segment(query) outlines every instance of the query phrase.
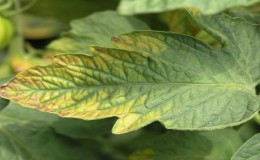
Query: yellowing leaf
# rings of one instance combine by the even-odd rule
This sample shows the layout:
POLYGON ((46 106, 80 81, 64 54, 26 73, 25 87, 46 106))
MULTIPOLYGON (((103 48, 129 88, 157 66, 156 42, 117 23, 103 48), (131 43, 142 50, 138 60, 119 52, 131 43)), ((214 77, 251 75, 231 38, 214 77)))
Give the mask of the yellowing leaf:
POLYGON ((182 130, 209 130, 223 128, 240 124, 252 118, 259 109, 259 97, 255 92, 255 86, 260 82, 259 61, 259 26, 251 25, 241 19, 234 19, 221 15, 212 16, 193 17, 203 28, 227 46, 217 50, 200 41, 188 36, 167 32, 141 31, 117 36, 112 38, 113 42, 119 49, 99 47, 91 47, 93 56, 83 55, 60 55, 53 58, 52 65, 32 68, 19 74, 7 84, 0 88, 0 95, 28 107, 35 108, 42 111, 51 112, 66 117, 74 117, 89 120, 116 116, 119 117, 113 128, 113 133, 125 133, 142 127, 155 121, 161 122, 166 128, 182 130))
MULTIPOLYGON (((4 109, 9 103, 10 101, 6 99, 0 97, 0 111, 4 109)), ((0 79, 0 85, 2 85, 6 80, 7 79, 0 79)))
POLYGON ((213 14, 232 7, 239 6, 248 6, 253 4, 259 2, 259 0, 246 0, 248 1, 242 0, 220 0, 216 1, 212 0, 195 0, 197 1, 191 0, 121 0, 121 1, 118 8, 119 13, 124 14, 138 14, 142 13, 159 12, 176 9, 183 8, 194 8, 205 14, 213 14))

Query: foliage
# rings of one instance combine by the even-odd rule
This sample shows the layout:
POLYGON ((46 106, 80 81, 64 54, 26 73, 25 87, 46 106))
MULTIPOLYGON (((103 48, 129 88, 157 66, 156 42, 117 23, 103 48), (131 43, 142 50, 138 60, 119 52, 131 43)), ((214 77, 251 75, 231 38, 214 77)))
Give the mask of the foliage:
POLYGON ((173 0, 175 1, 169 0, 121 0, 121 2, 118 8, 119 13, 126 14, 135 14, 157 12, 161 12, 163 11, 176 9, 183 8, 193 8, 197 9, 203 13, 208 14, 214 14, 228 8, 242 5, 244 6, 248 6, 253 4, 259 2, 259 0, 250 0, 246 1, 242 0, 220 0, 216 1, 200 0, 195 1, 193 0, 184 0, 186 1, 180 0, 173 0))
POLYGON ((239 149, 234 155, 231 159, 232 160, 245 160, 249 159, 252 160, 256 160, 260 158, 260 135, 259 133, 257 134, 251 138, 240 147, 239 149))
POLYGON ((49 50, 55 53, 59 52, 63 53, 84 54, 91 54, 88 48, 92 45, 97 45, 107 47, 112 47, 110 42, 110 38, 114 35, 130 32, 136 30, 148 30, 149 28, 148 26, 139 20, 133 17, 126 17, 120 16, 116 13, 111 11, 106 11, 104 12, 96 13, 84 18, 72 21, 71 26, 72 29, 69 32, 63 33, 62 38, 59 39, 52 42, 48 47, 49 50))
MULTIPOLYGON (((160 135, 153 139, 148 140, 148 141, 138 145, 139 149, 131 154, 129 160, 146 160, 155 159, 153 160, 169 159, 178 160, 176 159, 187 160, 193 159, 196 160, 206 159, 204 160, 221 159, 228 159, 231 157, 241 144, 242 142, 240 138, 234 130, 229 129, 220 130, 207 132, 179 132, 181 131, 174 132, 168 132, 164 134, 160 135), (229 146, 222 144, 229 143, 229 146)), ((146 139, 147 135, 143 135, 138 138, 146 139)))
POLYGON ((61 159, 68 160, 97 160, 101 159, 112 160, 166 160, 171 159, 220 160, 259 159, 260 103, 260 52, 259 48, 260 34, 259 20, 260 6, 259 0, 242 1, 242 0, 199 1, 139 0, 115 0, 108 2, 100 0, 53 1, 19 0, 5 0, 0 2, 0 27, 0 39, 1 43, 0 66, 0 159, 7 160, 61 159), (144 12, 147 15, 125 16, 120 14, 139 14, 144 12), (118 7, 118 11, 107 10, 118 7))
POLYGON ((260 81, 260 75, 257 69, 260 64, 257 58, 259 51, 256 43, 260 40, 258 34, 259 28, 239 19, 233 19, 219 15, 209 17, 205 16, 194 17, 197 22, 226 45, 222 49, 217 50, 198 40, 182 35, 165 32, 144 31, 121 35, 112 37, 112 42, 120 49, 111 49, 99 47, 91 47, 93 56, 77 55, 62 55, 54 57, 51 65, 44 67, 35 67, 19 74, 8 84, 1 88, 1 95, 6 98, 11 99, 23 105, 45 111, 58 114, 65 117, 73 117, 85 119, 96 119, 116 116, 120 118, 116 123, 113 129, 113 133, 122 133, 137 129, 157 120, 164 124, 168 129, 195 130, 208 130, 222 128, 239 124, 252 118, 259 109, 259 98, 255 93, 255 85, 260 81), (241 28, 247 28, 246 32, 241 32, 241 28))

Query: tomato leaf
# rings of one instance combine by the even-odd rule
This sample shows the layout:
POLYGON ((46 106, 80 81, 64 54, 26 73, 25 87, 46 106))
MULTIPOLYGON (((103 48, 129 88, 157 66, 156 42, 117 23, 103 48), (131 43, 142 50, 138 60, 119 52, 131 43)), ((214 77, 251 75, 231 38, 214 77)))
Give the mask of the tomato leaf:
POLYGON ((55 52, 70 53, 77 53, 90 54, 89 47, 91 45, 98 45, 108 47, 112 47, 110 39, 113 35, 120 34, 137 30, 146 30, 150 28, 145 24, 139 20, 133 17, 124 17, 119 15, 115 12, 111 11, 105 11, 103 12, 98 12, 84 18, 75 20, 71 22, 71 27, 72 29, 68 32, 64 33, 61 38, 52 42, 48 47, 48 49, 55 52))
POLYGON ((208 32, 221 41, 225 46, 219 50, 194 38, 176 33, 149 31, 138 31, 113 37, 112 40, 117 49, 98 47, 91 47, 93 56, 72 54, 54 56, 52 65, 32 68, 19 74, 7 84, 0 88, 0 95, 19 103, 25 106, 57 114, 64 117, 74 117, 89 120, 111 117, 119 117, 113 128, 113 132, 118 134, 138 129, 155 121, 160 121, 167 129, 190 130, 207 130, 218 129, 241 124, 252 118, 259 109, 260 97, 255 94, 255 87, 260 81, 260 75, 259 68, 260 64, 258 43, 260 39, 259 33, 260 26, 252 25, 241 19, 233 19, 224 15, 217 15, 213 16, 193 16, 196 22, 208 32))
POLYGON ((259 26, 260 22, 260 14, 258 13, 253 13, 251 12, 245 8, 241 8, 243 7, 239 8, 236 8, 228 10, 229 15, 233 16, 234 17, 242 17, 246 19, 248 21, 254 24, 258 24, 259 26))
POLYGON ((191 160, 189 159, 198 160, 229 160, 236 150, 242 145, 242 141, 237 132, 232 129, 223 129, 225 130, 220 130, 204 132, 182 132, 178 131, 168 132, 167 133, 152 137, 148 136, 152 133, 147 133, 140 136, 140 140, 136 139, 132 145, 136 146, 135 151, 129 156, 129 160, 160 160, 164 159, 179 160, 191 160), (147 137, 151 138, 148 141, 147 137), (147 138, 146 142, 143 141, 147 138))
MULTIPOLYGON (((64 160, 85 160, 86 158, 90 160, 99 160, 103 155, 109 156, 106 152, 102 150, 102 144, 98 141, 102 135, 95 129, 90 132, 90 128, 102 128, 101 122, 97 125, 95 127, 93 123, 85 124, 87 123, 73 123, 77 121, 70 119, 62 119, 55 115, 41 112, 35 110, 22 107, 14 103, 10 103, 8 107, 3 110, 0 114, 0 159, 17 160, 46 160, 44 159, 53 160, 61 159, 64 160), (80 140, 77 138, 85 138, 80 140), (82 129, 80 134, 80 128, 82 129), (88 133, 84 131, 89 131, 88 133)), ((108 133, 109 129, 105 132, 108 133)))
POLYGON ((0 97, 0 111, 6 107, 8 105, 10 101, 6 99, 0 97))
MULTIPOLYGON (((244 142, 246 141, 256 134, 260 132, 260 126, 253 120, 248 121, 247 123, 245 123, 241 126, 240 126, 238 130, 237 130, 240 135, 240 136, 244 142)), ((255 117, 254 118, 255 120, 255 117)))
POLYGON ((259 133, 257 134, 251 138, 244 144, 243 144, 233 156, 231 159, 232 160, 258 160, 260 157, 260 135, 259 133))
POLYGON ((203 13, 206 14, 213 14, 232 7, 239 6, 248 6, 253 4, 259 2, 259 0, 251 0, 247 1, 241 0, 220 0, 216 1, 200 0, 195 1, 193 0, 184 0, 186 1, 180 0, 150 0, 121 0, 121 1, 118 8, 119 13, 124 14, 133 14, 148 13, 159 12, 176 9, 183 8, 195 8, 199 10, 203 13))
POLYGON ((60 134, 65 135, 72 138, 77 139, 90 139, 92 140, 96 138, 100 138, 101 136, 105 136, 111 134, 111 132, 109 132, 111 129, 113 125, 113 121, 108 120, 108 119, 101 121, 86 121, 78 119, 66 118, 60 118, 59 120, 54 122, 52 125, 56 132, 60 134))

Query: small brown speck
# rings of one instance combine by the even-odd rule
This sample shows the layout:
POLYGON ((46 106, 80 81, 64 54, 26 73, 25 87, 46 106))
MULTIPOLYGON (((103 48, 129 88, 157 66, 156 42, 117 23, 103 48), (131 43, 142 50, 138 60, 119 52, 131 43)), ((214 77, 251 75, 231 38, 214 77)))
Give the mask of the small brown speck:
POLYGON ((111 41, 116 42, 120 42, 120 39, 114 36, 111 38, 111 41))

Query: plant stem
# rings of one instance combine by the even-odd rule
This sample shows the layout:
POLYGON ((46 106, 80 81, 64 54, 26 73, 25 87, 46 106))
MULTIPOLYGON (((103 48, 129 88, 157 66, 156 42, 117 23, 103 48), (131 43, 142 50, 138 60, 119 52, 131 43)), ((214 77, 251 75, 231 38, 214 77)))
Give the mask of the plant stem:
POLYGON ((260 112, 259 112, 255 115, 254 119, 260 126, 260 112))

